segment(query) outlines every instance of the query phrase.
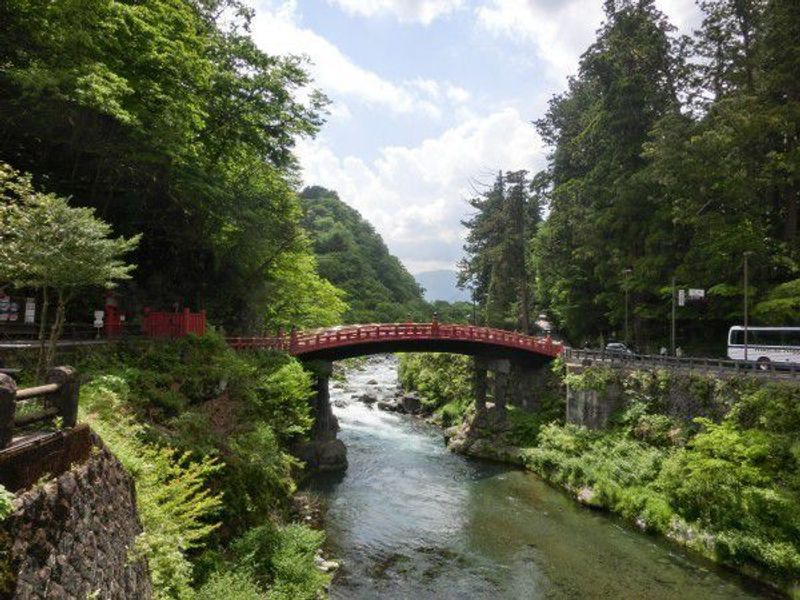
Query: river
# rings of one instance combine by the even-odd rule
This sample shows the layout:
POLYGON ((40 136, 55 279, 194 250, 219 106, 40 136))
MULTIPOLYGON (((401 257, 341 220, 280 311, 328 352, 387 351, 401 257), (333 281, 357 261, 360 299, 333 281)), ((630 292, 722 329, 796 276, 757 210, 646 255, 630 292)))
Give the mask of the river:
POLYGON ((339 435, 348 448, 349 468, 344 476, 319 476, 310 485, 327 500, 326 528, 330 553, 343 562, 330 591, 332 599, 365 600, 579 599, 728 600, 767 597, 762 590, 748 589, 742 581, 653 538, 633 530, 610 517, 583 508, 529 472, 451 454, 443 444, 441 431, 417 418, 375 410, 352 397, 367 392, 390 396, 398 386, 395 357, 372 357, 362 369, 350 369, 345 385, 331 383, 331 399, 342 430, 339 435))

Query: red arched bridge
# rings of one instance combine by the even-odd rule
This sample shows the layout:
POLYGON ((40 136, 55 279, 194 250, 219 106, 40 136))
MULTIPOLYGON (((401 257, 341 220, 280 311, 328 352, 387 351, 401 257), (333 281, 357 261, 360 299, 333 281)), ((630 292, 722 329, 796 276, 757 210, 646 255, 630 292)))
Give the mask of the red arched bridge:
POLYGON ((227 338, 231 347, 242 350, 257 349, 271 349, 285 351, 304 360, 335 360, 357 356, 395 352, 447 352, 471 355, 488 355, 538 361, 552 359, 563 352, 563 346, 547 337, 536 337, 493 328, 453 324, 433 323, 402 323, 351 325, 304 331, 270 337, 245 337, 227 338))

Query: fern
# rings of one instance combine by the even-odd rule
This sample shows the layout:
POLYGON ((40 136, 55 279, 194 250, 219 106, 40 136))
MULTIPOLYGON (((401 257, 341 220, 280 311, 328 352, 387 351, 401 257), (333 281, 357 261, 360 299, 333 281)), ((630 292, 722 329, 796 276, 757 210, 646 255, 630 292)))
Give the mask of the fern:
POLYGON ((136 552, 148 560, 156 599, 188 599, 192 597, 191 584, 192 568, 186 556, 187 551, 202 545, 202 540, 219 525, 211 519, 222 506, 221 495, 212 493, 206 486, 206 481, 222 467, 212 456, 196 461, 187 453, 179 453, 168 447, 160 447, 144 441, 145 429, 127 413, 123 401, 128 387, 119 377, 101 377, 83 388, 81 396, 82 419, 89 423, 135 479, 137 491, 137 506, 144 530, 137 541, 136 552))

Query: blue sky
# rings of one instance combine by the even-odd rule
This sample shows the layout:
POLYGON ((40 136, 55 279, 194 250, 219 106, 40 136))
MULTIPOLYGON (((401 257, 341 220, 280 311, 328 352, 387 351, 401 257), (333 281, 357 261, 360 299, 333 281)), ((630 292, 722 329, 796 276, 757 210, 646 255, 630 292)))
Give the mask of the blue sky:
MULTIPOLYGON (((602 0, 256 0, 253 37, 266 52, 306 54, 315 83, 332 101, 328 121, 315 140, 303 140, 298 147, 304 182, 332 188, 374 225, 392 250, 413 273, 453 267, 460 257, 464 232, 459 222, 466 215, 471 188, 489 182, 498 170, 527 169, 533 173, 544 166, 546 150, 530 122, 542 115, 550 96, 564 89, 567 76, 575 72, 579 56, 591 42, 602 19, 602 0)), ((700 23, 699 13, 692 0, 657 0, 658 5, 681 31, 688 33, 700 23)))

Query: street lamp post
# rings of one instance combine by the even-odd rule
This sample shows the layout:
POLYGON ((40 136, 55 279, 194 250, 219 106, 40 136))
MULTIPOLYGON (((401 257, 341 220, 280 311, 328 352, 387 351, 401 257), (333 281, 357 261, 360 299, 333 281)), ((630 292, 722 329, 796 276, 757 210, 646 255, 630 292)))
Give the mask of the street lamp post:
POLYGON ((676 318, 676 279, 673 275, 671 285, 671 319, 670 342, 670 354, 675 357, 676 349, 676 328, 675 324, 676 318))
POLYGON ((633 271, 629 268, 622 270, 623 276, 625 276, 624 284, 625 292, 625 307, 624 336, 625 345, 629 345, 629 285, 630 275, 633 271))
POLYGON ((748 305, 749 283, 748 260, 749 256, 755 254, 751 251, 746 251, 743 253, 744 261, 743 269, 744 273, 744 289, 743 298, 744 320, 744 360, 748 361, 748 305))

